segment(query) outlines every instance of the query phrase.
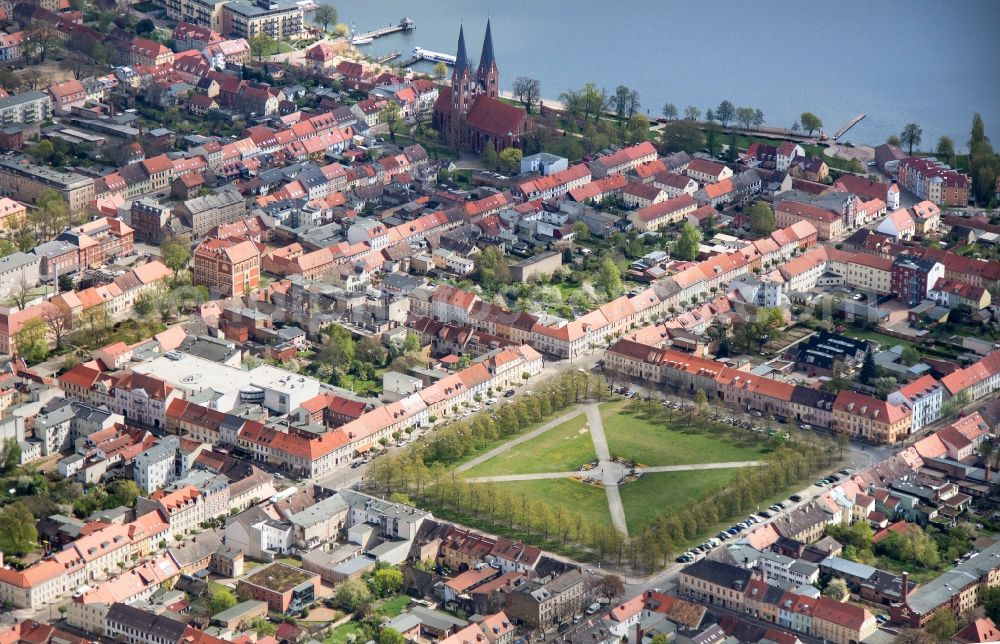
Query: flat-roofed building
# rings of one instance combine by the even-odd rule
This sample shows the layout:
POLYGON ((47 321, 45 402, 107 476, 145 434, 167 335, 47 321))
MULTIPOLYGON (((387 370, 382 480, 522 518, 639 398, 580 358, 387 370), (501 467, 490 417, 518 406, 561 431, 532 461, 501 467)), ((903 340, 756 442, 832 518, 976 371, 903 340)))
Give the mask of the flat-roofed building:
POLYGON ((72 172, 61 171, 51 167, 38 165, 23 157, 0 160, 0 190, 7 196, 32 204, 45 189, 53 189, 60 193, 67 203, 71 214, 79 215, 84 213, 88 204, 95 196, 94 180, 90 177, 72 172))
POLYGON ((261 34, 266 34, 277 40, 285 40, 299 37, 303 31, 303 9, 294 2, 279 2, 271 0, 257 0, 253 2, 246 0, 233 0, 224 4, 222 11, 222 33, 232 37, 250 39, 261 34))
POLYGON ((0 101, 0 126, 5 127, 17 123, 34 123, 43 121, 52 115, 52 97, 44 91, 30 91, 3 97, 0 101))

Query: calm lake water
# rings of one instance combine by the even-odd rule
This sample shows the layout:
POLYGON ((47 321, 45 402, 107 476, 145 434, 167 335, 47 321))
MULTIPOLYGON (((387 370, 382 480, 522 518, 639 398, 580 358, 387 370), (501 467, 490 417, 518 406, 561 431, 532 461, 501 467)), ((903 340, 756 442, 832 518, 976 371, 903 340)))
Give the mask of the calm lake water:
POLYGON ((478 60, 487 17, 492 18, 495 50, 504 90, 520 75, 541 79, 543 96, 555 98, 563 91, 592 81, 611 90, 620 83, 638 89, 644 110, 657 117, 666 101, 674 103, 682 113, 687 104, 706 110, 724 99, 763 110, 768 124, 789 127, 803 111, 812 111, 822 118, 829 135, 861 111, 868 116, 844 138, 857 143, 877 144, 912 121, 923 128, 923 148, 932 148, 942 133, 952 137, 958 148, 965 148, 974 111, 984 116, 987 133, 1000 142, 1000 2, 989 0, 888 0, 814 3, 789 0, 717 0, 713 2, 684 2, 653 0, 335 0, 341 22, 354 23, 359 32, 394 23, 407 15, 415 20, 416 31, 384 37, 361 49, 378 55, 398 49, 407 55, 415 46, 454 54, 459 26, 464 23, 469 55, 478 60))

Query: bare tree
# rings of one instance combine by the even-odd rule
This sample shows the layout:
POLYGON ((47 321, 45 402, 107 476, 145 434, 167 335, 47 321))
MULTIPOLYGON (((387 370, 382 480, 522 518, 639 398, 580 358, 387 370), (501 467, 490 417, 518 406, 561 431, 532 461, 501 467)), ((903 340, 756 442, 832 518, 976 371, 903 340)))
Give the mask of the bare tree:
POLYGON ((19 310, 24 310, 28 301, 31 299, 31 293, 33 286, 28 281, 22 273, 21 277, 16 282, 10 294, 10 298, 19 310))
POLYGON ((71 316, 56 308, 53 304, 43 316, 48 329, 49 334, 55 343, 55 348, 57 351, 62 348, 63 341, 68 334, 72 329, 72 321, 71 316))
POLYGON ((599 594, 607 598, 609 604, 613 602, 615 598, 623 596, 625 589, 624 582, 620 576, 613 574, 609 574, 604 576, 596 589, 599 594))
POLYGON ((524 77, 519 77, 514 81, 513 88, 513 92, 518 101, 520 101, 528 113, 531 113, 533 105, 539 102, 540 98, 540 80, 524 77))

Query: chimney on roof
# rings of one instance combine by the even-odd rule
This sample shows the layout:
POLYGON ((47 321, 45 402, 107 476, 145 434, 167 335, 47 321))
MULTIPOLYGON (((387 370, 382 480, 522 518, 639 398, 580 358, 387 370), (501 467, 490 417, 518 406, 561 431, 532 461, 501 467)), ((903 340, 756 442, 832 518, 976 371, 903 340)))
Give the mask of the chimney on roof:
POLYGON ((907 606, 908 594, 908 572, 904 571, 902 574, 902 602, 905 608, 907 606))

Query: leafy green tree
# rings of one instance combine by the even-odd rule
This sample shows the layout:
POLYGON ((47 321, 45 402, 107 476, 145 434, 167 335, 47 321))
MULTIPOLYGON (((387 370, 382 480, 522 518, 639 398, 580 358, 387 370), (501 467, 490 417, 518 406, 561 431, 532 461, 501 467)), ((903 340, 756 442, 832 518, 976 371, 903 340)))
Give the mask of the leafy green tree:
POLYGON ((590 230, 586 223, 581 220, 578 220, 573 224, 574 238, 579 241, 587 241, 590 237, 590 230))
POLYGON ((901 142, 908 147, 908 153, 912 156, 914 148, 919 146, 922 140, 922 129, 915 123, 909 123, 904 128, 900 136, 901 142))
POLYGON ((35 524, 35 517, 24 502, 19 501, 6 506, 0 512, 0 551, 10 555, 23 555, 34 551, 38 545, 38 534, 35 524))
POLYGON ((54 147, 51 140, 46 139, 39 142, 31 147, 27 150, 28 154, 34 158, 36 162, 44 164, 50 162, 54 153, 54 147))
POLYGON ((498 156, 493 146, 491 145, 485 145, 481 153, 480 158, 483 165, 486 169, 492 170, 498 168, 498 156))
POLYGON ((610 257, 606 257, 600 264, 597 283, 605 292, 610 299, 618 298, 624 290, 621 277, 621 273, 618 267, 610 257))
POLYGON ((751 233, 758 237, 764 237, 771 234, 775 230, 776 226, 775 216, 772 207, 767 203, 763 201, 757 201, 750 210, 750 225, 751 233))
POLYGON ((7 474, 11 473, 19 466, 22 453, 21 447, 15 438, 8 438, 3 441, 2 447, 0 447, 0 472, 7 474))
POLYGON ((313 12, 313 21, 322 27, 323 31, 325 32, 330 24, 336 24, 338 19, 338 12, 331 4, 320 3, 313 12))
POLYGON ((379 633, 378 644, 404 644, 405 641, 402 635, 395 629, 388 627, 383 627, 379 633))
POLYGON ((503 285, 510 283, 511 277, 508 260, 497 246, 488 246, 474 256, 474 260, 479 284, 484 289, 491 292, 498 290, 503 285))
POLYGON ((736 111, 734 106, 729 100, 723 100, 716 109, 715 113, 715 117, 723 127, 727 127, 730 122, 733 121, 736 116, 736 111))
POLYGON ((277 625, 263 617, 257 617, 248 623, 247 626, 248 630, 254 631, 259 637, 272 636, 277 632, 277 625))
POLYGON ((924 630, 942 642, 946 642, 958 631, 959 625, 957 619, 947 606, 936 611, 929 621, 925 625, 924 630))
POLYGON ((809 112, 805 112, 800 115, 799 123, 801 123, 801 127, 811 136, 816 131, 823 127, 823 123, 821 119, 813 113, 809 112))
POLYGON ((970 132, 970 137, 969 144, 971 147, 979 143, 989 142, 985 134, 985 125, 980 113, 976 112, 973 117, 973 123, 970 132))
POLYGON ((396 132, 403 122, 400 106, 394 101, 388 101, 387 105, 379 112, 379 121, 387 125, 390 135, 390 139, 395 143, 395 136, 396 132))
POLYGON ((863 384, 871 384, 874 379, 878 377, 879 371, 874 359, 873 351, 869 350, 865 355, 859 374, 859 381, 863 384))
POLYGON ((372 596, 371 592, 366 584, 362 580, 355 579, 349 580, 338 586, 333 596, 335 603, 348 612, 353 612, 371 600, 372 596))
POLYGON ((48 355, 48 343, 47 339, 48 327, 43 318, 35 318, 26 322, 15 335, 17 351, 31 363, 37 363, 43 361, 48 355))
POLYGON ((154 296, 146 291, 138 295, 135 300, 133 306, 133 312, 141 318, 144 318, 151 314, 154 310, 155 306, 154 296))
POLYGON ((823 594, 837 601, 845 601, 850 596, 850 592, 845 581, 839 578, 832 579, 824 591, 823 594))
POLYGON ((210 601, 210 611, 213 616, 228 609, 234 607, 237 603, 237 598, 229 589, 221 589, 212 593, 210 601))
POLYGON ((419 352, 421 348, 420 339, 415 333, 408 333, 404 339, 403 346, 404 353, 419 352))
POLYGON ((122 506, 132 508, 135 504, 137 498, 142 496, 143 492, 134 481, 126 479, 118 479, 107 485, 108 499, 108 503, 109 507, 117 507, 122 506))
POLYGON ((736 121, 745 129, 749 130, 754 122, 755 112, 754 108, 746 107, 741 107, 736 109, 736 121))
POLYGON ((445 62, 439 62, 434 65, 433 71, 436 78, 443 79, 448 73, 448 68, 445 62))
POLYGON ((948 163, 954 164, 955 154, 954 142, 949 136, 941 136, 937 142, 936 153, 939 156, 945 157, 948 163))
POLYGON ((719 150, 719 146, 722 135, 722 131, 721 126, 713 121, 708 121, 704 127, 705 139, 705 146, 710 156, 716 156, 719 150))
POLYGON ((662 113, 664 117, 667 121, 675 121, 678 117, 678 110, 676 106, 671 103, 666 103, 662 109, 662 113))
POLYGON ((979 596, 983 606, 986 616, 995 622, 1000 621, 1000 587, 995 586, 989 587, 984 586, 980 590, 979 596))
POLYGON ((178 239, 169 239, 162 244, 160 249, 163 262, 167 267, 176 272, 179 272, 187 268, 191 257, 190 248, 188 244, 178 239))
POLYGON ((333 323, 327 330, 319 347, 318 356, 321 361, 333 365, 344 366, 348 365, 354 360, 356 348, 352 336, 348 330, 333 323))
MULTIPOLYGON (((701 115, 701 110, 694 106, 687 106, 685 109, 685 120, 696 121, 700 119, 701 115)), ((712 120, 712 116, 708 116, 708 120, 712 120)), ((709 110, 709 114, 711 114, 711 110, 709 110)))
POLYGON ((886 143, 893 146, 900 147, 902 146, 902 142, 897 135, 891 135, 887 138, 886 143))
POLYGON ((41 236, 47 239, 62 231, 69 222, 68 206, 62 195, 54 189, 46 188, 40 192, 35 201, 35 209, 29 213, 29 218, 41 236))
POLYGON ((661 142, 663 151, 667 153, 683 151, 692 154, 705 146, 705 139, 701 130, 692 122, 694 119, 677 120, 665 125, 662 130, 662 138, 661 142))
POLYGON ((680 234, 673 247, 673 254, 677 257, 691 262, 697 258, 702 237, 701 231, 696 227, 686 222, 682 225, 680 234))
POLYGON ((903 349, 901 356, 902 362, 908 366, 912 366, 918 363, 922 360, 922 355, 919 349, 912 345, 909 345, 903 349))
POLYGON ((499 153, 498 160, 500 165, 501 171, 507 174, 513 174, 519 171, 522 154, 521 149, 510 147, 503 150, 499 153))
POLYGON ((699 389, 695 395, 694 402, 696 414, 700 417, 706 416, 709 410, 709 406, 706 393, 705 393, 704 389, 699 389))
POLYGON ((396 568, 383 568, 375 572, 372 576, 372 590, 378 594, 384 596, 398 593, 402 589, 403 581, 403 576, 401 571, 396 568))
POLYGON ((136 23, 135 29, 135 33, 140 36, 152 34, 157 30, 155 24, 150 18, 144 18, 136 23))
POLYGON ((262 32, 257 35, 250 38, 250 45, 252 54, 257 58, 258 62, 262 61, 264 56, 269 55, 277 48, 277 41, 270 36, 266 32, 262 32))

